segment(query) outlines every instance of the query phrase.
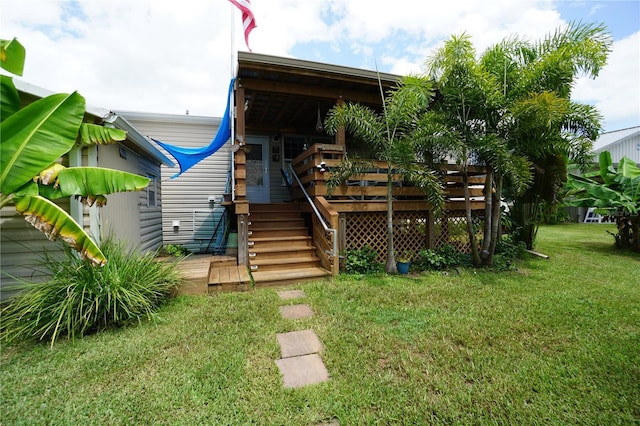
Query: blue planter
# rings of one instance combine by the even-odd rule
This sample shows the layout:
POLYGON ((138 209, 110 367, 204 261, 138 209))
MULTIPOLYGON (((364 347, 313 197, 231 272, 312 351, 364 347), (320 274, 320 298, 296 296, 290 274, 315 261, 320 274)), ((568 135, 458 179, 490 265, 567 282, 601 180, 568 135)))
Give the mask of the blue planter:
POLYGON ((408 274, 410 265, 410 262, 399 262, 398 260, 397 265, 397 269, 400 274, 408 274))

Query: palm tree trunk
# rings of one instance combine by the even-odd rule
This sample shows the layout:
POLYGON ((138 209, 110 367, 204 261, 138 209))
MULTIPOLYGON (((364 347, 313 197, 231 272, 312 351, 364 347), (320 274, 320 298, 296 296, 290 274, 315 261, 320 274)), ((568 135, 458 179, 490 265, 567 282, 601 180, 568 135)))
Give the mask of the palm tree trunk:
POLYGON ((501 222, 501 203, 503 183, 503 176, 496 176, 495 185, 496 190, 493 199, 493 203, 491 215, 492 215, 491 242, 489 249, 489 254, 487 260, 486 265, 491 266, 493 265, 493 260, 497 243, 500 238, 501 222))
POLYGON ((387 248, 387 260, 385 269, 387 273, 397 273, 397 267, 395 259, 394 250, 393 215, 392 186, 393 182, 392 165, 388 164, 387 183, 387 237, 388 241, 387 248))
POLYGON ((482 262, 484 266, 490 266, 488 263, 489 252, 491 240, 492 221, 493 217, 492 213, 493 209, 493 175, 494 177, 493 168, 489 165, 487 165, 487 172, 485 180, 485 203, 484 226, 483 242, 481 256, 482 262))
POLYGON ((477 243, 473 226, 471 211, 471 206, 467 171, 465 166, 462 173, 463 179, 463 184, 465 203, 465 208, 467 224, 467 230, 471 248, 471 252, 474 266, 479 268, 481 265, 481 260, 479 255, 477 243))

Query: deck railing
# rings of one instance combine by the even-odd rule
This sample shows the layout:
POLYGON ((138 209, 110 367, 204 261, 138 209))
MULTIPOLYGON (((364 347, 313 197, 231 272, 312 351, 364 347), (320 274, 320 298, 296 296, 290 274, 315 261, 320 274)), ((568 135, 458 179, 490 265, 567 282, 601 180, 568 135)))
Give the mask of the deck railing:
POLYGON ((313 222, 313 240, 324 267, 332 271, 332 275, 337 275, 339 271, 338 250, 338 213, 322 198, 317 198, 314 202, 307 193, 293 167, 289 165, 290 171, 298 188, 300 189, 313 212, 312 218, 313 222), (328 235, 331 236, 329 240, 328 235))
MULTIPOLYGON (((323 197, 339 211, 377 211, 386 209, 384 203, 387 194, 388 166, 386 162, 377 160, 370 161, 372 168, 365 173, 355 175, 329 193, 327 183, 332 168, 339 165, 346 154, 344 146, 328 144, 315 144, 294 159, 291 166, 299 182, 293 188, 293 199, 303 199, 302 187, 311 198, 323 197)), ((464 210, 464 190, 462 186, 461 166, 453 164, 443 164, 438 166, 441 172, 445 197, 445 210, 453 211, 464 210)), ((430 210, 431 206, 425 203, 425 195, 420 188, 406 184, 398 174, 394 174, 392 193, 396 206, 393 210, 430 210)), ((470 186, 471 204, 473 210, 480 210, 484 208, 484 194, 485 168, 478 166, 467 166, 468 181, 470 186)))

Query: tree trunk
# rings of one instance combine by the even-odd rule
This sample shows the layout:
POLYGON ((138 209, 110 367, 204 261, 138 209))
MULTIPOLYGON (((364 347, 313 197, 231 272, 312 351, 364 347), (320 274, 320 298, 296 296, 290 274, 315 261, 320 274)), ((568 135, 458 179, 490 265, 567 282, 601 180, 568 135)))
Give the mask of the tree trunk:
POLYGON ((640 253, 640 216, 631 216, 630 218, 632 233, 632 244, 635 251, 640 253))
POLYGON ((463 179, 463 184, 465 203, 465 208, 467 224, 467 228, 468 236, 470 243, 472 257, 474 266, 479 268, 481 265, 481 260, 479 255, 477 243, 473 226, 471 211, 471 206, 467 171, 465 166, 462 173, 463 179))
POLYGON ((501 205, 503 182, 503 177, 501 176, 495 178, 495 186, 496 190, 493 199, 492 213, 491 243, 489 247, 489 253, 486 264, 492 266, 497 243, 501 237, 501 205))
POLYGON ((487 167, 487 172, 485 180, 485 203, 484 226, 483 240, 481 256, 483 266, 491 266, 488 260, 491 241, 491 235, 493 215, 492 216, 493 190, 493 169, 489 164, 487 167))
POLYGON ((397 268, 394 251, 393 214, 393 203, 392 199, 393 179, 393 175, 391 172, 392 168, 391 164, 388 165, 387 186, 387 237, 388 241, 387 248, 387 260, 385 270, 388 273, 393 274, 397 273, 397 268))

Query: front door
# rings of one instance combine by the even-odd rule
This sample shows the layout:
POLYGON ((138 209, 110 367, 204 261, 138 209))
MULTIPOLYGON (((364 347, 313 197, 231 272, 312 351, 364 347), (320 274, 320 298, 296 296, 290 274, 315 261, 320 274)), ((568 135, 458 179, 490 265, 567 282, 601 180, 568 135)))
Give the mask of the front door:
POLYGON ((246 157, 246 182, 247 186, 246 190, 248 202, 256 203, 270 203, 269 182, 269 163, 268 159, 269 137, 247 137, 247 143, 245 147, 246 157))

